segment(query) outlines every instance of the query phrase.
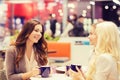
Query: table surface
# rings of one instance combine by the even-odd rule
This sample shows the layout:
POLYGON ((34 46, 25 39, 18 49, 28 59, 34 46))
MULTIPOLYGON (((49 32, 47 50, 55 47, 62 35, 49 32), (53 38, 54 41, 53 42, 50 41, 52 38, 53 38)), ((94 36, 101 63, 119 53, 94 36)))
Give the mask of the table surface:
POLYGON ((64 74, 60 74, 56 73, 54 75, 53 73, 50 77, 46 78, 43 78, 39 75, 35 77, 31 77, 30 80, 73 80, 71 78, 64 74))

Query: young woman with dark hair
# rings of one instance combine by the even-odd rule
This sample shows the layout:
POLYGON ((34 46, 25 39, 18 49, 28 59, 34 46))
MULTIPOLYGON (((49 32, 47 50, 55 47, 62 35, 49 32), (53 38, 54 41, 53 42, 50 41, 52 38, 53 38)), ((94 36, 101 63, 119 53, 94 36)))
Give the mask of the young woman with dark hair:
POLYGON ((30 20, 26 22, 22 28, 22 29, 17 38, 14 44, 11 45, 6 51, 6 55, 5 59, 6 65, 5 63, 6 67, 6 75, 8 80, 26 80, 30 78, 31 76, 35 76, 39 74, 40 74, 38 67, 39 68, 41 66, 46 65, 48 64, 47 55, 47 43, 44 38, 44 29, 42 25, 39 21, 35 20, 30 20))

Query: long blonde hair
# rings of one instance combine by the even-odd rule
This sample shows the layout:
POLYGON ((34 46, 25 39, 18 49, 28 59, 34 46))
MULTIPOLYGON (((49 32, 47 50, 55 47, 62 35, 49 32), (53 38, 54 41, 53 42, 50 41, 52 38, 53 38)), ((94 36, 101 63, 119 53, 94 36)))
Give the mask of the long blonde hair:
POLYGON ((92 80, 92 78, 94 74, 96 69, 95 67, 96 57, 99 56, 99 55, 104 53, 112 55, 112 57, 116 60, 118 67, 118 71, 120 74, 120 63, 119 65, 120 59, 120 49, 119 51, 120 47, 120 40, 119 31, 116 24, 110 21, 103 21, 105 22, 98 23, 96 26, 95 32, 97 36, 97 43, 95 49, 96 56, 94 58, 91 65, 90 64, 90 69, 88 71, 86 78, 86 80, 92 80))

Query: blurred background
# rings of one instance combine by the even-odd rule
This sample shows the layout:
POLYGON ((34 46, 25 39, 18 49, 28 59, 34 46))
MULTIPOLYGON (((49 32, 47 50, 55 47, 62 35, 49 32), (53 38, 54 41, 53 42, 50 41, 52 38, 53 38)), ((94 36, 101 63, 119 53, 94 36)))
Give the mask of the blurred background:
POLYGON ((81 15, 85 17, 84 23, 85 25, 85 30, 88 30, 89 32, 89 26, 94 22, 99 19, 100 20, 107 20, 115 22, 119 27, 120 25, 120 0, 0 0, 0 27, 4 27, 7 31, 10 31, 10 33, 8 32, 7 34, 13 35, 15 33, 14 30, 17 29, 19 30, 22 26, 26 20, 30 19, 35 18, 39 19, 44 25, 47 20, 48 20, 49 16, 49 14, 52 14, 52 18, 53 16, 57 21, 58 23, 62 24, 62 27, 61 32, 62 34, 62 29, 64 29, 67 20, 67 16, 71 16, 70 17, 71 20, 73 17, 73 15, 77 15, 77 16, 81 15))

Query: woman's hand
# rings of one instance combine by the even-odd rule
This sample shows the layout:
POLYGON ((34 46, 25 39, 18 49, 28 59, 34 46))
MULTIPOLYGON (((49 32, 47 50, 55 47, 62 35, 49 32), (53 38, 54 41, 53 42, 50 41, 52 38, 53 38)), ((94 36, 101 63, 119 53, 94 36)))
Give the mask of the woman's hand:
POLYGON ((28 79, 33 76, 36 76, 40 74, 40 72, 39 68, 36 67, 34 68, 30 71, 22 74, 22 80, 24 80, 28 79))
POLYGON ((31 72, 31 76, 36 76, 40 74, 40 72, 39 67, 34 67, 36 68, 33 68, 31 72))
POLYGON ((71 69, 69 70, 69 74, 72 79, 73 80, 85 80, 84 74, 83 74, 82 70, 77 67, 76 68, 78 72, 76 72, 71 69))
POLYGON ((31 76, 36 76, 40 74, 40 70, 37 68, 33 69, 31 72, 31 76))

